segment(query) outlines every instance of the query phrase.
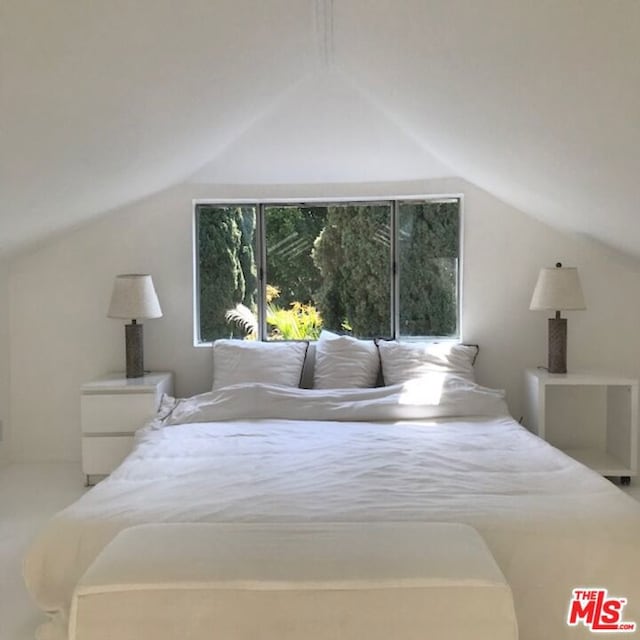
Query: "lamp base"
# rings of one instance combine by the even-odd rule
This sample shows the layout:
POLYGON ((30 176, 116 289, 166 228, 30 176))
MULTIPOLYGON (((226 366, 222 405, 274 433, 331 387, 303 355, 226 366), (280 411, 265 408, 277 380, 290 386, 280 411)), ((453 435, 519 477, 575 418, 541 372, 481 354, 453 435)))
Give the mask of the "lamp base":
POLYGON ((548 321, 548 369, 549 373, 567 373, 567 318, 550 318, 548 321))
POLYGON ((126 352, 126 378, 137 378, 144 376, 143 351, 143 325, 135 323, 125 324, 126 352))

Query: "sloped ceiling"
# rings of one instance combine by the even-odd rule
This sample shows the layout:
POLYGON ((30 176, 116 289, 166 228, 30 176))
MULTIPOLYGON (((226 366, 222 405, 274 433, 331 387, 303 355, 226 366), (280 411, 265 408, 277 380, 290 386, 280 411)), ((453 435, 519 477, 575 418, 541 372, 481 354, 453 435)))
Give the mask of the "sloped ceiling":
POLYGON ((403 131, 335 69, 314 72, 285 92, 266 115, 250 127, 227 148, 190 178, 196 182, 230 184, 295 184, 384 182, 450 176, 452 171, 432 155, 413 137, 403 131))
POLYGON ((558 226, 584 233, 640 257, 640 225, 636 224, 640 165, 640 3, 635 0, 403 0, 112 0, 105 2, 70 0, 0 0, 0 101, 0 249, 12 249, 185 179, 216 184, 303 184, 413 180, 451 175, 461 176, 523 210, 558 226))

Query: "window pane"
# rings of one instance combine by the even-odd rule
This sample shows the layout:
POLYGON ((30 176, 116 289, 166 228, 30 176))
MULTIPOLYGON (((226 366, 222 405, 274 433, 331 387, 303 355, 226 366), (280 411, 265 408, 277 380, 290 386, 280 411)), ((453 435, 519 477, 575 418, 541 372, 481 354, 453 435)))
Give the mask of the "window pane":
POLYGON ((398 231, 399 293, 400 304, 399 315, 399 335, 404 336, 425 336, 458 337, 458 308, 459 208, 459 200, 436 202, 400 202, 399 207, 398 231))
POLYGON ((326 225, 327 207, 292 206, 265 206, 267 297, 266 319, 268 339, 317 339, 322 328, 322 322, 318 306, 317 295, 322 283, 321 273, 314 260, 314 243, 326 225))
POLYGON ((391 330, 390 299, 390 225, 391 209, 390 205, 364 204, 337 204, 328 206, 310 206, 294 205, 265 207, 268 298, 267 321, 268 339, 316 339, 322 328, 363 337, 388 336, 391 330))
POLYGON ((226 206, 198 204, 196 208, 196 221, 198 256, 198 277, 200 320, 200 341, 207 342, 220 338, 256 336, 257 332, 256 206, 226 206))

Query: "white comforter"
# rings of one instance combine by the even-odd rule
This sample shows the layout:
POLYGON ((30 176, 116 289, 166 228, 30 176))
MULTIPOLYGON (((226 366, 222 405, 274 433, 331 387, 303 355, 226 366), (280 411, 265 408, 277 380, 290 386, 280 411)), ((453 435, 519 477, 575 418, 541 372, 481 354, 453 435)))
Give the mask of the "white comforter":
MULTIPOLYGON (((606 587, 612 595, 629 598, 623 619, 640 622, 640 507, 608 482, 529 433, 508 417, 437 419, 377 423, 363 421, 380 391, 337 393, 302 392, 262 387, 251 389, 228 389, 168 408, 173 414, 141 431, 135 449, 118 470, 74 504, 56 516, 34 544, 25 562, 26 583, 41 607, 53 614, 52 623, 41 629, 41 638, 62 638, 73 587, 94 558, 119 530, 134 524, 153 522, 311 522, 426 521, 461 522, 474 526, 485 539, 512 588, 522 640, 591 637, 587 629, 566 627, 565 619, 572 588, 584 586, 606 587), (319 420, 316 413, 326 401, 332 420, 319 420), (236 411, 251 414, 252 421, 231 420, 236 411), (257 418, 279 414, 303 419, 257 418)), ((417 408, 422 403, 392 389, 380 400, 382 414, 390 420, 393 406, 417 408)), ((486 416, 504 406, 500 396, 472 397, 458 405, 460 415, 484 405, 486 416)), ((425 415, 436 405, 448 402, 463 387, 447 383, 438 401, 423 401, 425 415)), ((467 389, 470 395, 486 393, 481 389, 467 389)))

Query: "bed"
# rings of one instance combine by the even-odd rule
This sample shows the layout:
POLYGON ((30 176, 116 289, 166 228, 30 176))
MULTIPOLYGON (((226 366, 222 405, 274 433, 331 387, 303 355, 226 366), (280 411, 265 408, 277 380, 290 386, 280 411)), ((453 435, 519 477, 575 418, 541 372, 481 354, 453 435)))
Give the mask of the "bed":
POLYGON ((605 587, 611 595, 628 598, 623 619, 640 622, 640 506, 610 483, 522 428, 508 415, 502 395, 454 375, 437 375, 429 393, 410 383, 377 389, 305 390, 267 384, 233 384, 190 399, 166 402, 157 419, 140 431, 133 452, 112 475, 54 518, 34 543, 25 561, 25 578, 31 594, 52 619, 39 630, 39 638, 64 640, 73 587, 100 551, 119 531, 136 524, 172 522, 276 523, 387 522, 457 522, 471 525, 481 534, 511 586, 522 640, 538 640, 589 637, 586 627, 567 627, 566 618, 572 590, 578 587, 605 587))

